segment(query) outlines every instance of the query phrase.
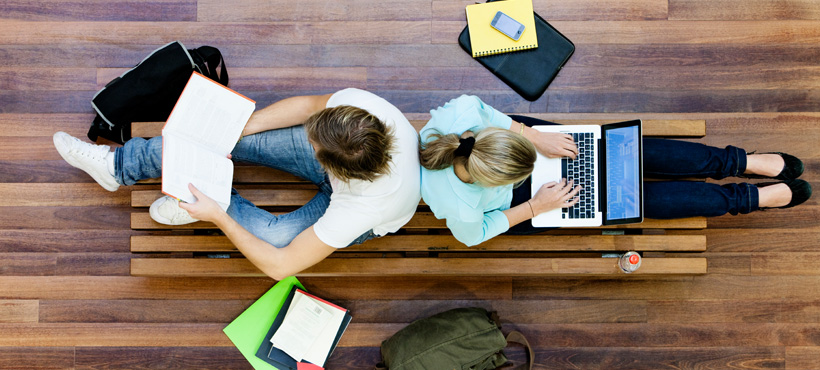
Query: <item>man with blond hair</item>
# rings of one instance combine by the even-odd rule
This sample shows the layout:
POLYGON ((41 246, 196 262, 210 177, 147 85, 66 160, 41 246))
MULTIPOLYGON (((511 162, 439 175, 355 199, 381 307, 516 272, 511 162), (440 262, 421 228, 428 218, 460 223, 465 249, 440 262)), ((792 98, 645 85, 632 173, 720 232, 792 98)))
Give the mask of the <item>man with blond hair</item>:
MULTIPOLYGON (((412 218, 420 199, 420 173, 418 157, 418 134, 397 107, 369 92, 350 88, 326 95, 292 97, 275 103, 254 113, 243 131, 243 137, 231 153, 232 159, 280 169, 313 182, 319 188, 316 196, 296 211, 277 216, 259 208, 243 198, 234 189, 228 211, 223 211, 216 202, 188 184, 198 201, 187 204, 166 196, 153 203, 149 211, 154 220, 163 224, 180 225, 201 220, 213 222, 254 265, 267 275, 278 280, 297 273, 319 262, 336 250, 396 231, 412 218)), ((148 139, 134 138, 112 152, 108 146, 86 143, 63 132, 54 134, 54 144, 61 156, 70 164, 86 172, 108 191, 116 191, 120 185, 131 185, 142 179, 161 177, 162 137, 148 139)))

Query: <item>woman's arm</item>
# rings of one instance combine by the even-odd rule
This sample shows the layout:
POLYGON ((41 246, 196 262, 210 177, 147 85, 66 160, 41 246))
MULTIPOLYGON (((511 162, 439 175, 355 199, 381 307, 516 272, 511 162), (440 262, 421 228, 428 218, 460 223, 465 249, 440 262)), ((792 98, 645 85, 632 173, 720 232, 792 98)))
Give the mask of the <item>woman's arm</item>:
POLYGON ((560 157, 568 157, 575 160, 577 154, 577 147, 571 135, 560 133, 554 133, 542 132, 514 120, 510 127, 510 131, 518 132, 535 145, 537 151, 546 156, 551 158, 560 157))

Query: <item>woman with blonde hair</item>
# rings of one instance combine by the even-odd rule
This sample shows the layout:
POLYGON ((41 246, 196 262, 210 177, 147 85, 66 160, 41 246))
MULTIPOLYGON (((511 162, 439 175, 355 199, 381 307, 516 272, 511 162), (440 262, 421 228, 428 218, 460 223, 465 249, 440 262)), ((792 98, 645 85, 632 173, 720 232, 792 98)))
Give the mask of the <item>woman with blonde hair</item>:
MULTIPOLYGON (((532 198, 530 178, 538 152, 549 157, 576 157, 577 148, 570 135, 537 131, 529 126, 553 123, 522 116, 508 116, 485 104, 477 97, 463 95, 431 111, 431 119, 420 131, 421 195, 438 219, 446 219, 447 225, 457 239, 468 246, 476 245, 502 233, 526 234, 547 230, 532 227, 530 218, 553 209, 572 207, 578 201, 576 195, 584 190, 565 180, 544 184, 532 198)), ((657 181, 644 183, 645 215, 649 218, 676 218, 746 213, 765 208, 790 208, 806 201, 811 195, 811 187, 806 181, 795 179, 803 173, 803 164, 799 159, 784 153, 765 153, 748 155, 742 149, 732 146, 722 149, 685 141, 658 139, 644 139, 644 172, 647 177, 671 178, 698 177, 719 179, 730 176, 775 178, 783 181, 762 187, 746 183, 719 185, 702 182, 682 181, 657 181)))

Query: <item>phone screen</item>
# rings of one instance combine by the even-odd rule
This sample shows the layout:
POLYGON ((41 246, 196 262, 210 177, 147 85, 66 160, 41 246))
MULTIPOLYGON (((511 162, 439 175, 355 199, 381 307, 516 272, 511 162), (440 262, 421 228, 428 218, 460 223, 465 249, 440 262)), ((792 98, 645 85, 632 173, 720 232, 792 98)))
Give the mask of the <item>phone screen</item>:
POLYGON ((501 12, 499 12, 497 20, 492 24, 492 26, 508 36, 512 38, 517 40, 521 34, 518 33, 522 26, 521 24, 512 18, 501 12))

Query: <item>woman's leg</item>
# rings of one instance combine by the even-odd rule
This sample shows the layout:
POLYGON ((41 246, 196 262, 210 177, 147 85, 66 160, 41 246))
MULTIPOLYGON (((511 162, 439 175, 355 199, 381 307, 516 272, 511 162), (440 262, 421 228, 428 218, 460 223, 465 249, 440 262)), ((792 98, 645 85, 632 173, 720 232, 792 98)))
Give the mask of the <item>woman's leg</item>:
POLYGON ((669 139, 643 138, 644 176, 652 178, 674 178, 689 177, 721 179, 727 177, 737 176, 745 172, 747 163, 747 156, 745 150, 732 146, 728 146, 722 149, 698 143, 669 139))
POLYGON ((693 181, 644 181, 644 209, 646 218, 663 219, 669 219, 702 216, 709 217, 720 216, 728 213, 733 215, 751 213, 759 208, 759 194, 758 189, 755 185, 747 183, 720 185, 710 183, 693 181))

